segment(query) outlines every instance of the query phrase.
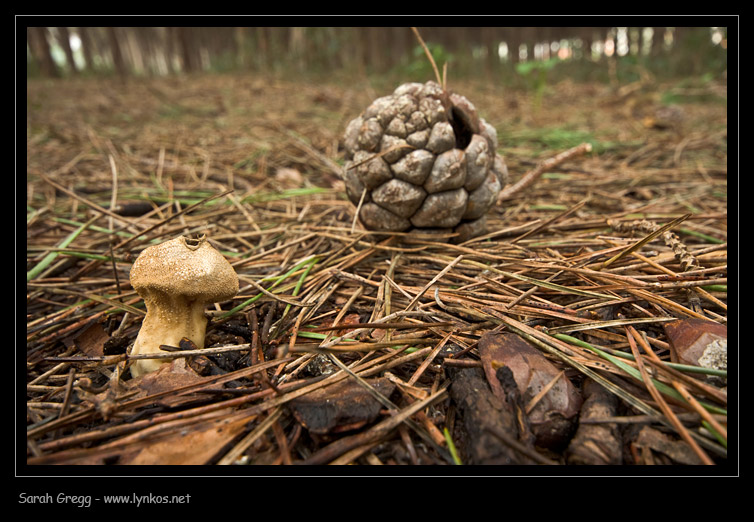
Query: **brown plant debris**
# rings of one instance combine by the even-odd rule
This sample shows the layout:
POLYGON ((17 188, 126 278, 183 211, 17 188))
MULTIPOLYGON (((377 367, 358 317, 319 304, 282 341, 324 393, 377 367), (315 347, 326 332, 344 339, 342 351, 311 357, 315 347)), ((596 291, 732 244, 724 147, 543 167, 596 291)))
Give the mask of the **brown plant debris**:
POLYGON ((724 107, 704 103, 684 105, 684 125, 670 133, 623 117, 609 87, 568 82, 552 86, 536 101, 526 92, 455 81, 448 89, 468 96, 499 137, 495 153, 505 155, 512 187, 529 171, 537 180, 488 210, 485 234, 455 244, 445 231, 370 231, 361 226, 340 175, 347 160, 342 137, 349 122, 375 99, 396 89, 359 80, 327 86, 242 75, 195 76, 185 81, 169 78, 27 81, 26 464, 422 464, 727 464, 727 371, 679 355, 672 324, 727 326, 727 122, 724 107), (202 236, 230 263, 240 282, 236 296, 204 307, 207 324, 204 343, 164 342, 159 353, 133 354, 132 348, 145 317, 144 302, 130 284, 129 271, 145 248, 181 236, 202 236), (129 368, 146 357, 167 361, 158 372, 134 379, 129 368), (660 238, 638 241, 675 220, 680 224, 660 238), (593 151, 563 154, 585 140, 593 151), (333 103, 317 103, 323 91, 333 103), (578 140, 562 140, 577 128, 578 140))

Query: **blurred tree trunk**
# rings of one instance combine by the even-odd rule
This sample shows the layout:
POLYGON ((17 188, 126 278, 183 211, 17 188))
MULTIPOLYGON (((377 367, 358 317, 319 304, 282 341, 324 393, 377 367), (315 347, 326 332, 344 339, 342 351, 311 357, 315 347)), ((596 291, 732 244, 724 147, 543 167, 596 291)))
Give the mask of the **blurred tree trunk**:
POLYGON ((148 74, 167 74, 164 54, 163 39, 163 28, 155 27, 142 27, 137 30, 139 45, 142 51, 147 69, 148 74))
POLYGON ((653 30, 651 46, 651 56, 657 56, 661 55, 664 51, 664 40, 666 28, 664 27, 652 27, 653 30))
POLYGON ((710 42, 710 35, 709 28, 703 27, 676 27, 674 35, 673 48, 674 50, 673 55, 675 60, 676 72, 682 74, 700 74, 703 68, 703 59, 711 47, 710 42))
POLYGON ((120 46, 119 39, 114 27, 108 27, 107 30, 109 44, 115 70, 121 78, 125 78, 127 75, 126 67, 123 58, 120 46))
POLYGON ((128 28, 121 30, 120 34, 121 38, 124 42, 123 48, 128 58, 127 62, 131 65, 132 73, 140 74, 146 71, 147 67, 144 55, 144 48, 139 34, 143 28, 135 27, 137 28, 128 28))
POLYGON ((484 27, 480 29, 481 44, 486 50, 485 61, 484 65, 485 73, 489 78, 493 77, 496 73, 499 67, 499 56, 498 51, 499 43, 499 39, 496 34, 496 28, 488 27, 484 27))
POLYGON ((47 29, 43 27, 32 27, 27 29, 27 38, 29 42, 32 54, 39 65, 40 71, 44 76, 56 78, 60 77, 60 73, 52 57, 47 35, 48 33, 47 29))
POLYGON ((175 55, 175 48, 176 36, 174 27, 164 27, 164 54, 168 73, 172 75, 176 72, 175 69, 174 59, 175 55))
POLYGON ((305 27, 292 27, 289 29, 288 42, 288 58, 295 68, 301 73, 304 69, 304 53, 306 46, 306 40, 305 27))
POLYGON ((409 28, 393 28, 393 33, 390 37, 390 45, 388 50, 390 61, 390 67, 394 67, 400 63, 405 59, 410 59, 410 55, 412 47, 412 43, 415 42, 415 38, 409 28))
POLYGON ((269 47, 270 49, 269 40, 268 29, 264 27, 257 27, 255 29, 257 44, 257 61, 262 70, 266 70, 269 66, 269 47))
POLYGON ((384 28, 378 27, 370 27, 365 30, 368 47, 367 46, 368 57, 367 63, 370 64, 375 72, 381 72, 385 70, 384 50, 384 28))
POLYGON ((233 34, 234 38, 236 67, 237 66, 240 71, 246 70, 248 66, 246 54, 246 29, 243 27, 235 27, 233 34))
POLYGON ((363 59, 365 54, 363 38, 361 36, 361 28, 347 28, 343 38, 343 44, 341 54, 345 52, 343 60, 347 68, 358 71, 359 75, 363 76, 365 73, 365 64, 363 59))
POLYGON ((520 28, 516 27, 509 27, 504 29, 503 39, 506 43, 508 54, 508 60, 515 65, 519 60, 518 50, 521 43, 520 28))
POLYGON ((594 41, 594 29, 590 27, 583 27, 578 29, 577 36, 581 39, 582 43, 582 49, 583 57, 587 60, 592 60, 592 48, 594 41))
POLYGON ((84 69, 90 71, 94 69, 93 50, 93 44, 91 39, 90 30, 88 27, 78 27, 77 29, 81 43, 81 47, 84 60, 84 69))
POLYGON ((58 42, 62 48, 65 54, 68 67, 73 75, 77 75, 78 73, 70 40, 70 33, 67 27, 58 27, 58 42))
POLYGON ((194 46, 192 42, 193 28, 185 27, 178 27, 176 30, 177 40, 182 61, 183 67, 183 72, 187 73, 191 73, 197 70, 198 64, 194 51, 194 46))

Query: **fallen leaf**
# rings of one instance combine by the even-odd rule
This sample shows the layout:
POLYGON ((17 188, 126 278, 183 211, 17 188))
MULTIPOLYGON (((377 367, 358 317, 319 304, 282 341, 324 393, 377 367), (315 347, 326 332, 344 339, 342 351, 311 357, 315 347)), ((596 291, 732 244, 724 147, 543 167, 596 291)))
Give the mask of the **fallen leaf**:
POLYGON ((217 419, 206 423, 202 423, 197 427, 189 427, 177 430, 168 436, 143 448, 131 458, 120 464, 141 465, 203 465, 209 463, 218 453, 224 447, 244 431, 245 426, 250 421, 248 416, 217 419))
POLYGON ((104 355, 104 345, 111 338, 105 331, 101 323, 94 323, 78 334, 74 337, 73 341, 76 348, 88 356, 97 357, 104 355))
MULTIPOLYGON (((636 439, 633 444, 639 448, 646 448, 664 455, 677 464, 694 465, 698 465, 702 464, 699 458, 685 441, 672 439, 671 437, 649 426, 644 426, 640 431, 636 439)), ((653 461, 653 463, 663 463, 661 462, 653 461)))
POLYGON ((727 369, 727 326, 711 321, 693 318, 665 323, 664 328, 669 340, 671 351, 671 361, 678 363, 720 369, 727 369))
POLYGON ((552 386, 539 400, 529 412, 529 423, 539 446, 554 447, 566 442, 572 430, 573 425, 582 403, 582 399, 577 389, 558 368, 548 361, 541 353, 518 336, 510 333, 487 333, 482 336, 478 345, 486 377, 494 393, 502 398, 502 388, 496 376, 497 368, 504 366, 509 367, 521 394, 523 403, 527 404, 548 386, 552 386))
MULTIPOLYGON (((292 401, 290 405, 293 414, 300 423, 312 433, 319 434, 336 433, 359 428, 375 420, 382 406, 380 402, 368 391, 352 378, 326 387, 318 389, 292 401)), ((366 379, 368 383, 384 396, 388 398, 396 386, 386 378, 366 379)))

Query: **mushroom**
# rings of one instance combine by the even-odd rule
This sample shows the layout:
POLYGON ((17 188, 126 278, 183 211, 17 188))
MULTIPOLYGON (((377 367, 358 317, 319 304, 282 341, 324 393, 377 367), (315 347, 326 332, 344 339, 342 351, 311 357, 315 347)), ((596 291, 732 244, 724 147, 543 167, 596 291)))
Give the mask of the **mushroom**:
MULTIPOLYGON (((207 323, 204 311, 205 305, 233 298, 239 290, 238 276, 228 261, 202 236, 194 240, 182 236, 144 249, 134 263, 130 272, 131 285, 144 300, 147 312, 132 350, 131 354, 144 354, 161 353, 160 345, 177 346, 182 338, 189 338, 198 348, 203 348, 207 323)), ((142 359, 135 362, 131 368, 131 376, 137 377, 158 369, 166 363, 166 359, 142 359)))

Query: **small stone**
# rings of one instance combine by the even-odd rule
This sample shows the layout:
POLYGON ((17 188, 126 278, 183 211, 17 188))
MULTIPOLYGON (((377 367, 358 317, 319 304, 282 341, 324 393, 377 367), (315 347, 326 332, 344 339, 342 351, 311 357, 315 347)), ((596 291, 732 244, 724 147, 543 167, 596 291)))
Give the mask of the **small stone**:
POLYGON ((727 370, 727 339, 715 339, 706 346, 702 355, 698 360, 699 365, 703 367, 718 370, 727 370))

